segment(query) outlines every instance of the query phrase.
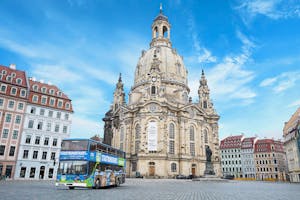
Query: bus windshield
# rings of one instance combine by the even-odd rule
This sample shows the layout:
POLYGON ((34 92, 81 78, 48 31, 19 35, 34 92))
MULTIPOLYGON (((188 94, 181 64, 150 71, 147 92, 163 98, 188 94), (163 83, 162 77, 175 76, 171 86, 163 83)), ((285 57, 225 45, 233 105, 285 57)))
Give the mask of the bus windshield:
POLYGON ((59 165, 58 173, 61 174, 81 175, 87 174, 87 167, 88 161, 61 161, 59 165))
POLYGON ((61 151, 62 149, 62 151, 66 150, 70 151, 75 150, 80 151, 84 151, 88 150, 88 141, 86 140, 63 140, 62 145, 61 151))

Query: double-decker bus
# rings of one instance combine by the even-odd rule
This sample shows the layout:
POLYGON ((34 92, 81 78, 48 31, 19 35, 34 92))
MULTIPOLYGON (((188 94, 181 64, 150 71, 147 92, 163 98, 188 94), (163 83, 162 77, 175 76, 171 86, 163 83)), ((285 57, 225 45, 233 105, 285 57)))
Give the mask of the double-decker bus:
POLYGON ((98 188, 110 186, 118 186, 125 182, 125 166, 126 168, 125 152, 104 144, 100 142, 89 139, 63 139, 62 144, 59 160, 59 166, 57 175, 56 186, 66 186, 70 189, 74 189, 76 187, 81 187, 98 188))

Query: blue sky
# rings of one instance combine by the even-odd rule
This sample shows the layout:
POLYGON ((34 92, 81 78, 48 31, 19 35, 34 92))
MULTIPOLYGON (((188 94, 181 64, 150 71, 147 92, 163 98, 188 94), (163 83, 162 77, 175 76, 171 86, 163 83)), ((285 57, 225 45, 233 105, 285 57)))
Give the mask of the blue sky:
POLYGON ((26 71, 28 76, 56 84, 72 99, 74 109, 73 124, 71 137, 89 137, 95 134, 103 135, 103 124, 102 119, 105 113, 109 109, 119 72, 121 72, 127 95, 133 83, 133 74, 142 49, 148 50, 151 39, 151 23, 159 12, 159 5, 162 1, 164 13, 168 17, 171 24, 171 40, 178 53, 184 57, 184 61, 189 73, 189 85, 194 102, 198 101, 197 92, 202 67, 205 70, 213 101, 220 118, 220 139, 232 134, 243 133, 247 136, 252 136, 281 138, 284 124, 300 105, 300 0, 234 0, 230 1, 214 0, 167 0, 163 1, 149 0, 67 0, 42 0, 1 0, 0 7, 0 64, 7 66, 11 63, 17 64, 17 69, 26 71))

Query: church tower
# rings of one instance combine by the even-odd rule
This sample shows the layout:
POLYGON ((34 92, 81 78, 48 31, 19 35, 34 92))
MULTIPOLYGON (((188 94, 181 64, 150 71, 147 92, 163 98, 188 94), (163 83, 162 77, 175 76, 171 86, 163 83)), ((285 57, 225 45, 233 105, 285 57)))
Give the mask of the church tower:
POLYGON ((212 104, 210 98, 210 91, 207 84, 207 80, 204 73, 204 70, 202 70, 202 73, 200 81, 199 80, 200 84, 198 91, 199 101, 199 106, 204 109, 208 109, 212 108, 212 104))
POLYGON ((121 105, 125 104, 126 103, 125 100, 125 95, 124 91, 123 86, 121 75, 121 73, 120 73, 118 81, 116 85, 116 88, 114 94, 113 106, 113 110, 116 111, 120 106, 121 105))
POLYGON ((219 117, 215 111, 209 97, 209 90, 207 85, 207 81, 203 71, 198 92, 199 96, 199 103, 193 103, 189 95, 190 91, 188 84, 188 72, 184 64, 183 58, 172 45, 170 32, 171 26, 168 19, 165 15, 160 6, 160 12, 154 19, 151 28, 151 39, 149 49, 142 51, 137 63, 134 78, 134 82, 130 90, 129 95, 128 102, 125 102, 125 97, 121 75, 116 86, 111 110, 107 112, 104 119, 105 125, 104 136, 105 142, 126 152, 126 175, 133 178, 137 174, 147 177, 160 177, 169 178, 179 174, 188 175, 200 176, 204 174, 207 162, 206 147, 211 148, 210 161, 216 175, 221 175, 219 150, 218 127, 218 123, 219 117))

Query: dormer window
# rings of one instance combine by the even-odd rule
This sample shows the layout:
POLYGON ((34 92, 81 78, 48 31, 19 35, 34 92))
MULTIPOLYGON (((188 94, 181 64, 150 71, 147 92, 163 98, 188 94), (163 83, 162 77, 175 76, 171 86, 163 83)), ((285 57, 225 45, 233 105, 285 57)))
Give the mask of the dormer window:
POLYGON ((7 74, 7 71, 6 70, 2 70, 2 74, 5 75, 7 74))
POLYGON ((62 92, 58 91, 57 94, 57 95, 61 97, 62 96, 62 92))
POLYGON ((21 85, 22 83, 22 79, 18 78, 16 79, 16 83, 21 85))
POLYGON ((14 79, 16 77, 16 73, 13 72, 11 75, 14 79))
POLYGON ((7 76, 6 79, 9 83, 10 82, 12 81, 12 77, 11 76, 7 76))
POLYGON ((33 89, 34 91, 38 91, 38 86, 37 85, 33 85, 33 89))
POLYGON ((41 90, 42 93, 46 93, 47 89, 48 88, 42 87, 41 90))
POLYGON ((54 95, 54 91, 55 90, 51 89, 49 90, 49 94, 54 95))

